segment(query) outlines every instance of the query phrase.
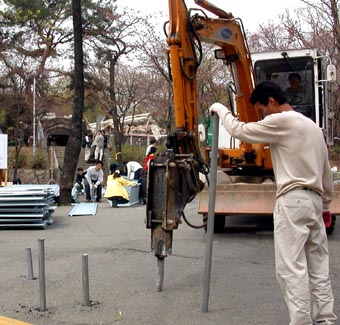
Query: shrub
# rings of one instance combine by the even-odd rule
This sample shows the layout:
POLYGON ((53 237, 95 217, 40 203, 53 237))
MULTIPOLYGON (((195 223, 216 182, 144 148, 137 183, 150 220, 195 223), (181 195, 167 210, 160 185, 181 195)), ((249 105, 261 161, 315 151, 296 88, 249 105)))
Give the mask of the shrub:
POLYGON ((41 154, 36 154, 35 158, 32 157, 32 169, 45 169, 47 167, 47 163, 41 154))
MULTIPOLYGON (((36 155, 34 160, 33 155, 33 151, 32 147, 22 147, 19 153, 19 157, 18 158, 19 162, 18 164, 18 168, 23 169, 44 169, 48 167, 47 161, 44 159, 40 149, 36 148, 37 150, 36 155)), ((8 167, 12 170, 15 166, 15 147, 10 146, 9 148, 8 146, 8 167)))
POLYGON ((145 152, 146 148, 143 146, 136 146, 128 145, 124 145, 123 144, 122 149, 123 160, 127 162, 128 161, 137 161, 142 164, 143 164, 145 157, 145 152))

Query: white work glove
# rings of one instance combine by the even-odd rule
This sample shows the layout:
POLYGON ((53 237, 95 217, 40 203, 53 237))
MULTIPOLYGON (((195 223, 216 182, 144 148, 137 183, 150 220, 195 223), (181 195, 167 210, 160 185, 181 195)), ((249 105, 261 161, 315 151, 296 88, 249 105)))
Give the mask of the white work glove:
POLYGON ((223 112, 230 112, 227 107, 223 105, 220 103, 215 103, 210 106, 209 111, 210 115, 214 115, 212 114, 217 113, 220 117, 223 112))

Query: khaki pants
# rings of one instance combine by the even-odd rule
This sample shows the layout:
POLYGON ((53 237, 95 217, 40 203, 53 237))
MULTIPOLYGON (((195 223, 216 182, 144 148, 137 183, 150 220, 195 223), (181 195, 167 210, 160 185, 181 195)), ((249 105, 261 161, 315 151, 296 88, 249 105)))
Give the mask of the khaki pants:
POLYGON ((329 272, 328 241, 322 216, 322 199, 316 192, 302 190, 293 190, 277 198, 274 214, 274 235, 275 251, 276 273, 278 282, 284 295, 292 325, 312 325, 313 321, 326 325, 335 324, 336 317, 333 312, 334 298, 332 294, 329 272), (310 294, 312 295, 313 308, 311 311, 311 303, 310 294))

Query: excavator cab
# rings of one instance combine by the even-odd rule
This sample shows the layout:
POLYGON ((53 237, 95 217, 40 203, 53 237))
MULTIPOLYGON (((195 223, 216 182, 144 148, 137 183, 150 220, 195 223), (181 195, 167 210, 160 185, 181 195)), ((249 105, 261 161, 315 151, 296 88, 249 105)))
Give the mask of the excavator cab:
POLYGON ((332 82, 335 80, 331 73, 333 67, 330 63, 330 59, 326 56, 321 55, 316 49, 301 49, 297 50, 278 51, 258 53, 253 53, 252 56, 257 83, 265 81, 271 81, 279 84, 286 94, 288 101, 295 110, 312 119, 320 128, 324 129, 326 138, 328 144, 333 144, 333 131, 334 117, 332 95, 332 82))

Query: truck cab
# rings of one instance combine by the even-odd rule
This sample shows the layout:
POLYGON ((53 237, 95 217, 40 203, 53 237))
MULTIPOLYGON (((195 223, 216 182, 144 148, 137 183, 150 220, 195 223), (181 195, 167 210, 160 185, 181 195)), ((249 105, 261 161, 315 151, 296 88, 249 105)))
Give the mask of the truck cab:
POLYGON ((319 127, 323 129, 328 145, 333 144, 333 132, 334 114, 332 98, 332 77, 330 71, 333 69, 328 56, 322 55, 315 49, 301 49, 297 50, 293 50, 253 53, 251 56, 256 78, 256 83, 267 81, 271 81, 279 84, 286 94, 288 101, 295 110, 312 119, 319 127))

